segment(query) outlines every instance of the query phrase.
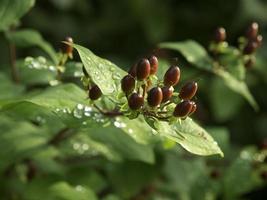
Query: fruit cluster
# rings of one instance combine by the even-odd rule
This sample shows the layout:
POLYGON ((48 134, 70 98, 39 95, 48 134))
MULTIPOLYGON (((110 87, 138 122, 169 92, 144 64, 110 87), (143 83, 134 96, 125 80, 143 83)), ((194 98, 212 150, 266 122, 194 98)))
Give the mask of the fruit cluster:
POLYGON ((131 67, 126 76, 122 78, 121 83, 121 88, 127 97, 128 103, 130 109, 136 111, 145 115, 153 117, 160 119, 168 119, 173 116, 175 117, 179 117, 183 119, 195 112, 197 107, 195 102, 191 100, 195 95, 198 87, 197 83, 193 81, 186 84, 182 87, 179 94, 174 92, 174 86, 177 85, 180 79, 180 70, 178 66, 171 66, 165 73, 163 81, 158 81, 156 75, 158 68, 158 60, 156 56, 150 56, 148 59, 146 58, 141 59, 138 63, 131 67), (168 109, 168 105, 173 104, 173 103, 178 104, 174 107, 168 109))
MULTIPOLYGON (((247 69, 252 67, 255 63, 255 58, 254 54, 259 47, 261 46, 263 38, 258 32, 259 32, 259 27, 258 23, 254 22, 249 25, 249 26, 246 31, 245 36, 239 38, 239 49, 244 59, 244 64, 247 69)), ((226 39, 227 38, 226 31, 223 27, 220 27, 216 29, 214 34, 213 45, 211 45, 211 49, 213 54, 216 56, 220 53, 221 53, 224 48, 228 46, 226 39)))

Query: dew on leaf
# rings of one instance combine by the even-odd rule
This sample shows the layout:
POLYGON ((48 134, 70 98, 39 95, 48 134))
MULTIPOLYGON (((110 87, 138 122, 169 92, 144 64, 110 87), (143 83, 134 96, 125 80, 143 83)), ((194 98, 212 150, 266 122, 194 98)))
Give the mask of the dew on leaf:
POLYGON ((59 84, 59 81, 57 80, 53 80, 49 81, 49 83, 51 86, 55 86, 59 84))
POLYGON ((119 73, 113 73, 112 77, 114 80, 118 80, 122 78, 121 77, 119 73))

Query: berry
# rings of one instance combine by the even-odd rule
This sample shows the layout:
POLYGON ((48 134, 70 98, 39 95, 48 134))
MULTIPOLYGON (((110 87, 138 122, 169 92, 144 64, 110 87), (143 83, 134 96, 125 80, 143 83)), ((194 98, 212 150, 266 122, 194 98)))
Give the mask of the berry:
POLYGON ((101 90, 100 89, 97 85, 94 85, 94 87, 93 85, 89 91, 89 98, 92 100, 96 100, 100 98, 102 94, 101 90))
POLYGON ((170 100, 173 94, 173 90, 174 90, 172 86, 171 87, 165 86, 161 88, 162 90, 163 98, 162 99, 162 103, 166 102, 170 100))
POLYGON ((124 76, 122 80, 121 81, 121 87, 123 92, 127 94, 131 93, 134 90, 135 86, 135 79, 129 74, 125 76, 124 76))
POLYGON ((128 100, 128 104, 131 109, 133 110, 137 110, 141 108, 144 104, 144 98, 140 95, 136 93, 132 93, 134 94, 131 94, 128 100))
POLYGON ((166 72, 164 76, 164 85, 167 86, 174 86, 179 82, 180 78, 180 70, 178 66, 171 66, 166 72))
POLYGON ((254 53, 258 46, 256 42, 254 41, 249 41, 245 47, 244 46, 243 53, 247 55, 254 53))
POLYGON ((249 39, 253 39, 257 37, 258 31, 259 26, 258 23, 254 22, 248 27, 246 34, 246 37, 249 39))
POLYGON ((150 68, 150 75, 152 75, 156 74, 156 73, 158 69, 158 60, 156 56, 152 56, 149 58, 150 68))
POLYGON ((191 115, 196 111, 197 107, 196 103, 192 101, 192 107, 190 112, 189 115, 191 115))
POLYGON ((141 59, 137 65, 136 70, 136 75, 138 80, 143 80, 147 78, 149 76, 150 72, 150 64, 148 60, 149 59, 141 59))
POLYGON ((184 100, 186 101, 182 101, 181 103, 177 104, 173 113, 174 116, 177 117, 185 117, 189 114, 192 109, 192 102, 188 100, 184 100))
POLYGON ((159 87, 156 87, 152 88, 150 91, 149 89, 147 100, 148 104, 152 107, 154 107, 158 106, 161 102, 163 98, 163 94, 161 88, 159 87))
POLYGON ((193 97, 194 97, 197 91, 198 87, 198 86, 197 82, 191 81, 193 82, 190 82, 184 85, 181 89, 179 95, 180 98, 184 100, 189 100, 193 97))
POLYGON ((136 72, 137 64, 134 65, 129 69, 128 74, 129 74, 133 77, 135 78, 136 76, 136 72))
POLYGON ((226 32, 224 28, 223 27, 219 27, 215 30, 214 39, 216 43, 222 42, 226 40, 226 32))
MULTIPOLYGON (((68 54, 68 55, 72 54, 73 51, 73 47, 71 45, 63 43, 62 49, 63 53, 68 54)), ((69 43, 73 43, 73 39, 70 37, 66 37, 64 41, 65 41, 69 43)))

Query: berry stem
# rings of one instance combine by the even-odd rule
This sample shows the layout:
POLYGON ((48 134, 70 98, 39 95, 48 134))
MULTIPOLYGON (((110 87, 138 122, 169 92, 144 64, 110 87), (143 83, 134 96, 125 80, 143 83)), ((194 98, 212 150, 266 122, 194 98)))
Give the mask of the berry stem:
POLYGON ((99 107, 95 104, 92 105, 101 113, 101 114, 105 116, 110 117, 122 116, 123 114, 124 113, 117 111, 119 110, 108 111, 104 111, 99 107))

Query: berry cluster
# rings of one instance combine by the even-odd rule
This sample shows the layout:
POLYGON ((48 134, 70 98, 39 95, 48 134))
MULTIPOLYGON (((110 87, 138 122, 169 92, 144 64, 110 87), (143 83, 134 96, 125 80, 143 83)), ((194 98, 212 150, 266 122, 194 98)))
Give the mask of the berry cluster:
MULTIPOLYGON (((247 69, 252 67, 255 63, 255 58, 254 54, 259 47, 261 46, 263 38, 258 32, 259 32, 259 27, 258 23, 254 22, 249 25, 249 26, 246 31, 245 36, 239 38, 239 49, 244 58, 244 64, 247 69)), ((228 46, 228 45, 226 41, 226 37, 227 37, 225 29, 222 27, 220 27, 215 30, 213 42, 216 44, 211 46, 212 53, 216 56, 220 53, 223 48, 228 46)))
POLYGON ((156 75, 155 75, 158 69, 158 60, 156 56, 152 56, 150 57, 141 59, 138 63, 131 67, 126 76, 122 78, 121 83, 121 88, 127 97, 128 103, 130 109, 136 111, 145 115, 153 117, 160 119, 168 119, 173 116, 176 117, 185 118, 195 112, 197 107, 195 102, 191 100, 195 95, 197 91, 198 86, 196 82, 189 82, 182 87, 179 94, 174 92, 174 86, 177 85, 180 79, 180 70, 178 66, 171 66, 165 73, 163 81, 158 81, 156 75), (177 105, 168 109, 168 105, 173 103, 177 103, 177 105))

